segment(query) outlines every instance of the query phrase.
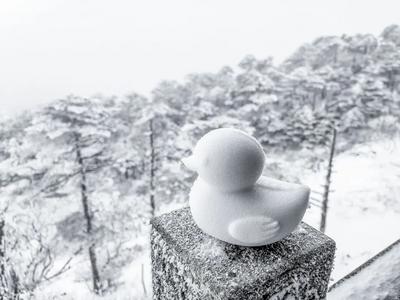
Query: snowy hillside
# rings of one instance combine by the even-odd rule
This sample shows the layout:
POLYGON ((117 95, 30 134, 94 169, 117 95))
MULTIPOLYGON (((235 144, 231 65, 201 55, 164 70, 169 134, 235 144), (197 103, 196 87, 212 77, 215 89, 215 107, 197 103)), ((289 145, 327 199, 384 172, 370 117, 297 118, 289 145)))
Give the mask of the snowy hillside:
MULTIPOLYGON (((332 192, 329 201, 329 209, 326 234, 333 238, 337 244, 337 249, 334 269, 332 275, 332 281, 337 281, 365 261, 398 239, 400 232, 400 186, 398 182, 400 173, 400 166, 398 158, 400 154, 400 139, 366 143, 358 146, 337 156, 335 162, 334 174, 332 181, 332 192)), ((318 228, 320 215, 319 207, 311 206, 305 217, 305 221, 318 228)), ((320 176, 313 174, 305 180, 314 190, 318 190, 320 176)))
POLYGON ((386 299, 397 299, 400 288, 400 275, 399 271, 400 265, 400 240, 398 240, 383 250, 356 269, 347 276, 335 284, 330 290, 328 294, 328 299, 332 300, 351 299, 369 299, 373 300, 386 299))
MULTIPOLYGON (((337 281, 397 239, 400 232, 395 228, 400 228, 400 187, 397 182, 397 174, 400 174, 400 166, 396 164, 396 160, 400 153, 400 139, 368 143, 337 155, 335 162, 335 170, 333 178, 333 191, 331 195, 326 233, 336 241, 337 249, 334 269, 331 278, 331 283, 337 281)), ((119 297, 114 299, 147 299, 144 294, 141 276, 141 265, 144 265, 145 284, 149 296, 151 292, 150 264, 148 248, 124 270, 123 279, 126 287, 113 297, 119 297), (129 297, 124 296, 129 293, 129 297)), ((85 289, 83 282, 65 286, 65 278, 37 293, 38 298, 51 295, 58 296, 64 291, 69 295, 61 299, 98 299, 85 289)), ((321 212, 319 208, 312 205, 307 212, 304 221, 318 229, 321 212)), ((304 177, 304 183, 308 184, 316 191, 319 187, 324 174, 314 173, 304 177)), ((184 203, 163 206, 161 213, 184 207, 184 203)))
POLYGON ((256 137, 262 144, 267 154, 265 175, 289 181, 306 183, 313 189, 311 205, 304 220, 319 229, 323 203, 327 203, 326 233, 337 242, 337 254, 332 278, 334 282, 398 238, 400 225, 399 179, 400 129, 400 26, 387 27, 380 36, 362 35, 320 38, 303 46, 280 66, 274 65, 272 58, 262 59, 247 55, 236 68, 226 67, 215 73, 190 74, 183 82, 165 81, 157 86, 149 98, 133 93, 120 99, 101 96, 87 98, 71 95, 42 107, 11 118, 0 118, 0 296, 25 299, 145 299, 151 296, 149 249, 149 220, 154 216, 186 205, 189 190, 195 175, 182 166, 181 159, 189 154, 195 142, 207 131, 221 127, 236 127, 256 137))

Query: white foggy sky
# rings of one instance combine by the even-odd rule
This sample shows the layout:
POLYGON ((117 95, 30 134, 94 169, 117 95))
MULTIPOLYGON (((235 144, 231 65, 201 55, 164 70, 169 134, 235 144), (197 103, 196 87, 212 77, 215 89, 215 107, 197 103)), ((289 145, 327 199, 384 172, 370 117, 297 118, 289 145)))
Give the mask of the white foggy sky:
POLYGON ((100 92, 106 95, 123 95, 135 90, 146 95, 162 79, 182 80, 187 73, 193 72, 216 71, 224 65, 236 65, 245 54, 253 54, 260 58, 274 56, 278 62, 286 57, 302 44, 322 35, 365 33, 379 34, 385 26, 400 22, 400 0, 394 0, 279 0, 196 0, 19 0, 0 0, 0 112, 15 112, 72 93, 87 96, 100 92))

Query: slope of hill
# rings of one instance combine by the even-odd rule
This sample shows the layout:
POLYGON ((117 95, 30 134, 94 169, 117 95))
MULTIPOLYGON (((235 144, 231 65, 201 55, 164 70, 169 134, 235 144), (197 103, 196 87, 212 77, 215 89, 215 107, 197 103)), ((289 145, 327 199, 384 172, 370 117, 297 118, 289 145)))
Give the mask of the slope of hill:
MULTIPOLYGON (((334 162, 333 189, 329 203, 327 233, 338 241, 338 254, 334 276, 335 280, 392 240, 393 226, 398 226, 398 188, 395 179, 399 169, 391 163, 398 157, 398 146, 394 146, 393 155, 385 150, 390 141, 398 141, 400 110, 400 27, 394 25, 385 29, 381 36, 362 35, 335 37, 323 37, 303 46, 280 66, 275 66, 271 58, 259 60, 251 56, 244 58, 237 68, 224 67, 218 73, 190 74, 184 82, 163 82, 154 89, 151 100, 134 93, 123 99, 100 97, 87 99, 71 95, 34 111, 26 112, 13 119, 0 119, 0 191, 3 200, 0 204, 0 243, 6 251, 0 251, 0 295, 13 292, 27 297, 37 294, 41 300, 54 292, 65 299, 79 297, 88 298, 97 294, 112 298, 125 293, 133 284, 128 274, 134 274, 136 295, 142 295, 141 270, 144 263, 144 275, 148 278, 147 242, 148 218, 171 207, 185 205, 193 174, 181 167, 180 159, 190 152, 195 141, 208 130, 224 126, 237 127, 253 135, 263 143, 269 158, 265 174, 283 179, 308 183, 316 190, 325 174, 332 128, 338 131, 337 156, 334 162), (371 235, 379 242, 370 244, 371 235), (66 288, 60 287, 62 281, 66 288)), ((318 228, 320 211, 318 207, 312 207, 305 219, 318 228)), ((148 294, 149 282, 145 280, 148 294)))

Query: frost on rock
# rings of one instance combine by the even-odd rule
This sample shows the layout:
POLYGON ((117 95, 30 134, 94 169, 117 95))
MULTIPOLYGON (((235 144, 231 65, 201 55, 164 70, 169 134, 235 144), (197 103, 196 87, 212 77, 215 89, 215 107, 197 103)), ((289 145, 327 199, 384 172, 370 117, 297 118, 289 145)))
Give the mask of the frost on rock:
POLYGON ((320 299, 325 297, 334 256, 335 244, 332 240, 304 223, 300 225, 301 229, 296 231, 283 240, 267 246, 259 247, 244 247, 232 245, 215 239, 201 231, 195 224, 187 207, 153 219, 152 224, 151 243, 154 299, 304 299, 320 299))
POLYGON ((211 237, 210 238, 205 240, 200 244, 198 246, 194 251, 194 255, 197 257, 203 258, 216 259, 216 258, 226 256, 226 254, 224 250, 224 247, 225 243, 211 237))
POLYGON ((289 278, 285 278, 284 282, 286 282, 286 286, 282 286, 279 292, 276 293, 269 298, 271 300, 287 300, 291 299, 294 300, 299 299, 299 300, 304 298, 299 298, 299 295, 306 295, 306 299, 319 299, 318 290, 314 288, 310 287, 308 277, 307 275, 303 274, 301 270, 299 270, 299 273, 291 277, 287 276, 289 278))

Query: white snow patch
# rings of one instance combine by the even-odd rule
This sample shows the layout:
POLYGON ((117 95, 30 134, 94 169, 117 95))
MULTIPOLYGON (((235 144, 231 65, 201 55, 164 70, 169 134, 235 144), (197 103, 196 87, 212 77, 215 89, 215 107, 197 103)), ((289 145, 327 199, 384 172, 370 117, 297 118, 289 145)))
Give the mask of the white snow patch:
MULTIPOLYGON (((366 144, 354 148, 350 151, 340 154, 334 159, 334 172, 332 176, 332 191, 329 198, 326 234, 336 241, 337 247, 334 267, 331 277, 332 281, 337 281, 361 264, 395 241, 399 237, 400 219, 400 187, 399 183, 400 165, 398 161, 400 154, 400 139, 366 144)), ((304 221, 314 227, 319 228, 321 209, 313 205, 306 213, 304 221)), ((315 191, 321 191, 324 175, 324 170, 319 174, 310 174, 303 182, 307 184, 315 191)))
POLYGON ((393 299, 399 295, 398 289, 400 286, 400 250, 399 244, 397 244, 387 252, 377 258, 369 265, 361 270, 353 276, 345 280, 328 294, 328 299, 332 300, 337 299, 389 299, 393 299))
POLYGON ((207 239, 196 247, 195 251, 195 255, 199 257, 204 257, 212 259, 214 258, 221 257, 225 257, 226 255, 224 248, 225 244, 224 242, 215 239, 209 238, 211 239, 207 239))

